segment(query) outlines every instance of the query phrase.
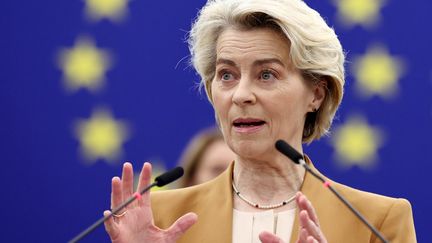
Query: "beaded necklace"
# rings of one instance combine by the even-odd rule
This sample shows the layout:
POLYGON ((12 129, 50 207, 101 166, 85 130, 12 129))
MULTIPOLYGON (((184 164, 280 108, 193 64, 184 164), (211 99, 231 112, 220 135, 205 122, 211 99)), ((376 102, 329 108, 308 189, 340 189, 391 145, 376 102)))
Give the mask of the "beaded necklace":
POLYGON ((295 199, 295 195, 294 195, 288 199, 281 202, 277 204, 264 205, 260 205, 251 201, 242 195, 235 185, 233 179, 232 184, 232 186, 235 193, 238 197, 248 204, 256 208, 263 209, 272 209, 281 207, 291 202, 295 199))

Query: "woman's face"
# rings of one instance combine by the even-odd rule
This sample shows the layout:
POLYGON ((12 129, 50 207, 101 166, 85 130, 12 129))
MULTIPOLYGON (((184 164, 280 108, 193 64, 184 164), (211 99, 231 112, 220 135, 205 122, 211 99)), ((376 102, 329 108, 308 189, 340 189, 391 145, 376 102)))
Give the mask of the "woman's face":
POLYGON ((233 151, 241 157, 252 159, 271 159, 271 156, 279 155, 274 148, 275 140, 283 139, 301 151, 301 143, 306 114, 319 106, 326 94, 322 87, 306 84, 299 71, 293 68, 289 56, 289 42, 274 30, 264 28, 249 30, 239 30, 231 28, 226 30, 219 36, 216 47, 217 56, 215 77, 212 82, 212 99, 218 121, 226 141, 233 151))

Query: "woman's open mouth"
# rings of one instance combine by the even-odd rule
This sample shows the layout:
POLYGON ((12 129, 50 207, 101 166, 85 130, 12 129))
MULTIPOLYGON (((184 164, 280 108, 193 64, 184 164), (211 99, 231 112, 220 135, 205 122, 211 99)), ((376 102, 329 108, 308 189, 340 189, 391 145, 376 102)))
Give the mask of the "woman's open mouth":
POLYGON ((266 122, 262 120, 253 118, 238 118, 233 121, 233 126, 235 131, 243 133, 250 133, 258 131, 259 129, 263 127, 266 122))

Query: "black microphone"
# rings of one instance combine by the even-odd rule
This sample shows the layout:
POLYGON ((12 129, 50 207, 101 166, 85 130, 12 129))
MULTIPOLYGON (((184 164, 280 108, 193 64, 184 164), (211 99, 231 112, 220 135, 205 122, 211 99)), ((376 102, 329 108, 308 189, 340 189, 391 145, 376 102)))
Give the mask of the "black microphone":
POLYGON ((289 144, 282 140, 278 140, 277 142, 276 140, 275 146, 277 150, 285 155, 293 161, 294 163, 299 164, 301 160, 305 161, 304 160, 303 156, 298 152, 291 146, 289 144))
POLYGON ((73 243, 77 242, 83 238, 94 230, 105 221, 110 218, 135 200, 141 197, 145 192, 149 191, 152 187, 156 186, 161 187, 166 185, 180 178, 184 173, 183 167, 177 167, 156 177, 154 182, 143 189, 139 192, 134 193, 134 195, 128 199, 116 208, 111 210, 110 214, 106 216, 101 218, 93 224, 79 234, 71 240, 70 239, 69 243, 73 243))
POLYGON ((181 167, 177 167, 155 178, 156 185, 159 187, 165 186, 166 185, 176 180, 182 176, 183 176, 184 172, 183 168, 181 167))
POLYGON ((335 190, 332 186, 329 181, 327 181, 321 176, 311 169, 311 167, 306 163, 302 154, 301 154, 286 142, 282 140, 278 140, 275 144, 276 149, 283 154, 292 160, 294 163, 302 165, 305 169, 305 170, 311 174, 323 183, 325 187, 329 188, 337 197, 340 200, 368 227, 382 242, 387 243, 389 242, 384 237, 375 227, 368 222, 362 214, 358 211, 340 194, 335 190))

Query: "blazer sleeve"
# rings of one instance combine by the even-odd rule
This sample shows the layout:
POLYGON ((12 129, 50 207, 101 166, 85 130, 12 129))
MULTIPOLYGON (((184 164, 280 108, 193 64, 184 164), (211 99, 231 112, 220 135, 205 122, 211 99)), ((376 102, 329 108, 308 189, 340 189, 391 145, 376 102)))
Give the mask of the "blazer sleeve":
MULTIPOLYGON (((404 199, 396 199, 390 207, 381 224, 381 227, 379 227, 379 231, 386 237, 386 239, 392 243, 417 243, 412 211, 410 203, 404 199)), ((377 243, 381 242, 379 238, 376 238, 373 242, 377 243)))

